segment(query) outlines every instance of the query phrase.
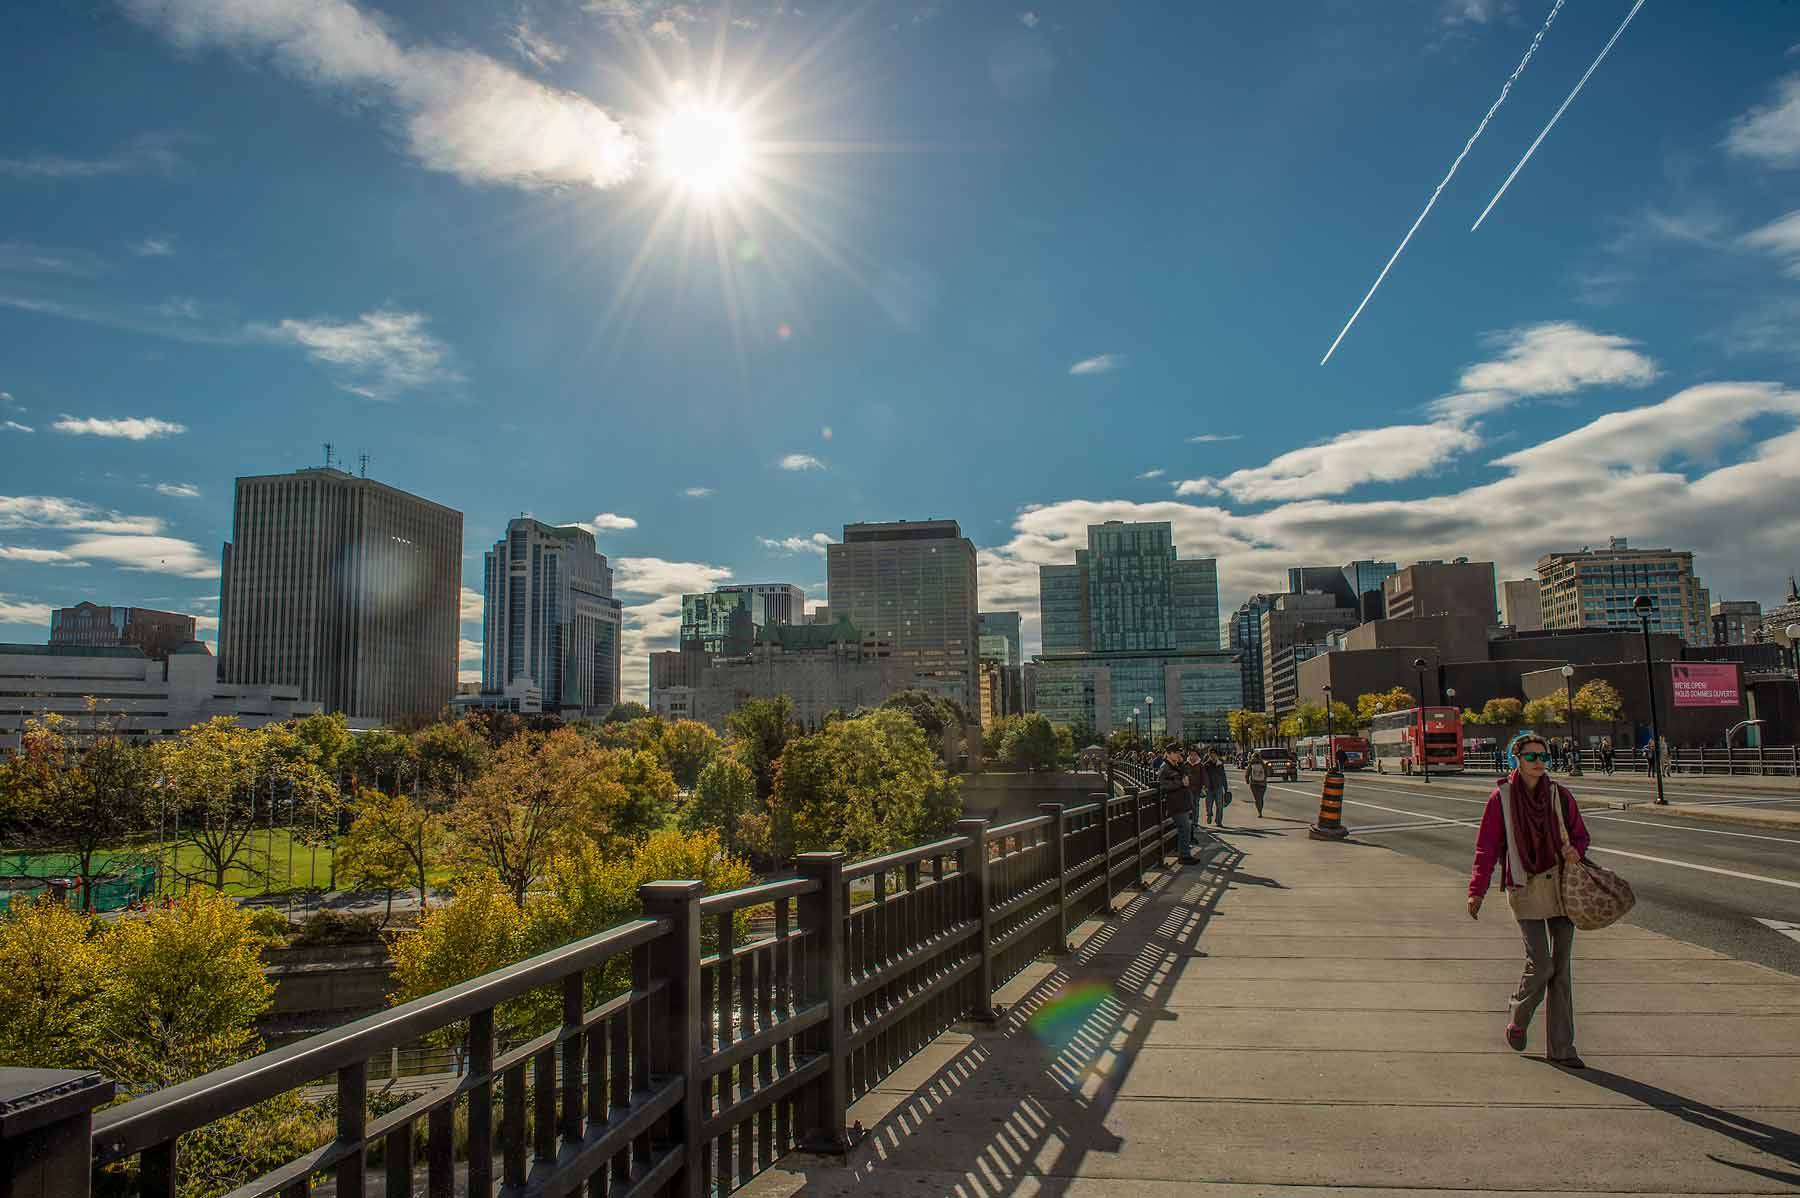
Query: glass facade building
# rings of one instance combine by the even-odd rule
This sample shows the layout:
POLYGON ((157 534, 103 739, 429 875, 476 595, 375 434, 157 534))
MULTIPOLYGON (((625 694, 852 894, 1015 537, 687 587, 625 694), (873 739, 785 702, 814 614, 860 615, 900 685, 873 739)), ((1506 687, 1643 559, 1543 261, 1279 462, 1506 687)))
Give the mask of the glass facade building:
POLYGON ((1703 646, 1712 644, 1711 595, 1694 574, 1692 552, 1667 549, 1630 549, 1625 538, 1613 538, 1608 549, 1548 554, 1537 561, 1543 629, 1604 628, 1628 631, 1641 628, 1633 606, 1636 596, 1647 595, 1654 601, 1649 630, 1680 635, 1691 645, 1703 646))
POLYGON ((893 645, 893 654, 908 674, 906 685, 926 689, 957 702, 967 713, 975 710, 979 703, 977 566, 975 548, 953 519, 845 524, 841 541, 827 547, 827 583, 832 617, 848 621, 868 637, 893 645))
POLYGON ((1022 617, 1019 611, 979 612, 979 646, 982 657, 990 656, 990 646, 1004 644, 1003 664, 1015 668, 1022 665, 1022 617))
POLYGON ((1243 685, 1243 706, 1254 711, 1264 710, 1266 701, 1263 671, 1262 616, 1273 607, 1274 598, 1267 594, 1258 594, 1250 597, 1231 617, 1228 632, 1230 650, 1239 655, 1243 685))
POLYGON ((612 572, 604 555, 598 553, 593 534, 582 528, 548 525, 529 517, 511 520, 505 536, 484 557, 485 596, 482 693, 493 697, 525 682, 539 690, 544 711, 603 715, 620 697, 622 604, 612 596, 612 572))
POLYGON ((710 653, 739 655, 748 652, 755 628, 765 626, 786 626, 805 623, 805 594, 797 585, 782 584, 744 584, 721 587, 711 592, 682 595, 682 619, 678 643, 685 646, 697 641, 710 653), (747 617, 738 616, 739 611, 747 613, 747 617))

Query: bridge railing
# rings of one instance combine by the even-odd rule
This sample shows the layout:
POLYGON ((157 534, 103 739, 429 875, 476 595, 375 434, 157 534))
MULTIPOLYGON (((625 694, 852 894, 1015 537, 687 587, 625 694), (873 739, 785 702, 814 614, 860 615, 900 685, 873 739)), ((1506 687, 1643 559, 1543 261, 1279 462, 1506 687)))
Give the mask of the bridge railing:
POLYGON ((182 1137, 275 1097, 332 1084, 337 1098, 332 1140, 231 1192, 230 1198, 304 1198, 326 1177, 335 1197, 564 1194, 720 1196, 731 1192, 792 1148, 845 1151, 848 1106, 957 1021, 994 1019, 993 993, 1040 954, 1066 952, 1069 929, 1085 917, 1108 914, 1123 883, 1159 867, 1175 846, 1174 815, 1151 790, 1132 787, 1076 805, 1042 804, 1041 814, 999 826, 963 819, 952 837, 855 863, 836 852, 799 854, 794 876, 710 896, 694 881, 656 881, 640 888, 642 917, 560 948, 93 1115, 112 1087, 93 1075, 0 1069, 0 1193, 84 1194, 94 1167, 136 1158, 140 1193, 172 1198, 182 1189, 182 1137), (396 1108, 370 1117, 369 1063, 433 1036, 462 1043, 463 1069, 396 1108), (504 1006, 548 987, 561 997, 561 1021, 550 1032, 505 1043, 504 1006), (766 933, 739 940, 754 908, 766 933), (617 994, 602 990, 602 976, 630 979, 617 994))

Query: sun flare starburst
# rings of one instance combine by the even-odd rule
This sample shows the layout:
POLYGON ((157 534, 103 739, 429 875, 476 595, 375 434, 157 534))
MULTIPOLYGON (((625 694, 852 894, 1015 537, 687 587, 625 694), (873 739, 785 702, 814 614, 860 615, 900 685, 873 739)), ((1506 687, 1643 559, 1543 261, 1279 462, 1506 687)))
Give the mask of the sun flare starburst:
POLYGON ((656 153, 662 173, 678 187, 701 196, 718 196, 744 181, 749 163, 749 144, 741 117, 729 109, 686 104, 673 110, 658 125, 655 135, 656 153))

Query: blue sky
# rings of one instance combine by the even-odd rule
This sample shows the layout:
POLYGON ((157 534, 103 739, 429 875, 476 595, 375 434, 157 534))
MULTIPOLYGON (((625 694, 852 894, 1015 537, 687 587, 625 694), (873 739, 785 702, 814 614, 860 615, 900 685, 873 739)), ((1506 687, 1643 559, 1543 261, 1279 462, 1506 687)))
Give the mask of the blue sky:
POLYGON ((825 599, 823 548, 846 521, 954 516, 981 549, 984 606, 1022 608, 1034 643, 1037 564, 1069 560, 1087 522, 1107 518, 1172 519, 1183 554, 1218 556, 1227 608, 1300 562, 1472 555, 1518 577, 1540 553, 1620 536, 1693 548, 1715 597, 1776 599, 1800 558, 1800 202, 1800 6, 1646 4, 1479 232, 1468 227, 1629 11, 1621 0, 1569 3, 1335 357, 1319 361, 1527 49, 1552 5, 1488 0, 1261 5, 1056 3, 560 0, 455 5, 378 0, 98 0, 27 6, 1 46, 0 343, 0 638, 43 640, 48 607, 88 599, 213 613, 233 477, 319 464, 325 440, 377 477, 465 512, 465 582, 479 586, 480 554, 515 513, 594 525, 628 607, 627 691, 643 689, 645 652, 672 639, 678 593, 724 579, 790 581, 825 599), (671 174, 664 132, 671 112, 730 113, 744 141, 741 175, 708 193, 671 174))

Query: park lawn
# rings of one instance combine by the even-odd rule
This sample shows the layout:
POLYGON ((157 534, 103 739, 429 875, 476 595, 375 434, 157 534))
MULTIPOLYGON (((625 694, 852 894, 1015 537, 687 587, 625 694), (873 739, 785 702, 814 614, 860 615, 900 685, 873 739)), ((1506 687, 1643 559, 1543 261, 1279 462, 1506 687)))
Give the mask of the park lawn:
MULTIPOLYGON (((261 829, 254 834, 242 857, 251 868, 234 868, 226 873, 224 892, 237 898, 290 891, 331 888, 333 848, 325 844, 314 846, 278 827, 271 832, 261 829)), ((135 863, 142 859, 169 869, 171 843, 151 837, 100 851, 96 857, 96 872, 107 873, 110 862, 135 863)), ((211 885, 211 868, 193 844, 186 844, 177 849, 175 876, 177 893, 195 884, 211 885)), ((38 874, 75 873, 76 859, 67 853, 33 854, 30 873, 38 874)), ((427 883, 435 887, 448 882, 452 870, 443 864, 427 870, 427 883)))

